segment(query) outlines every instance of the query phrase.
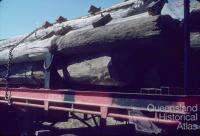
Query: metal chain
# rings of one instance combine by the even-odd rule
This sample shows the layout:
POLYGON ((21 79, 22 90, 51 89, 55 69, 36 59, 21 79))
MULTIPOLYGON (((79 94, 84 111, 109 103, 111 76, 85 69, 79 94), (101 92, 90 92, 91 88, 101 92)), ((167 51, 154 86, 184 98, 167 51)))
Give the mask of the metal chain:
POLYGON ((12 50, 15 48, 11 48, 13 49, 9 50, 9 56, 7 64, 7 67, 5 79, 6 83, 5 84, 5 99, 8 103, 8 105, 11 105, 11 90, 9 90, 9 81, 10 71, 10 67, 13 55, 12 54, 12 50))
POLYGON ((12 52, 14 49, 15 48, 20 44, 22 43, 33 34, 41 28, 43 27, 40 27, 36 29, 21 40, 16 44, 12 46, 10 50, 9 49, 8 59, 6 67, 5 83, 5 99, 8 103, 8 105, 11 105, 11 90, 9 89, 9 85, 10 69, 13 58, 12 52))

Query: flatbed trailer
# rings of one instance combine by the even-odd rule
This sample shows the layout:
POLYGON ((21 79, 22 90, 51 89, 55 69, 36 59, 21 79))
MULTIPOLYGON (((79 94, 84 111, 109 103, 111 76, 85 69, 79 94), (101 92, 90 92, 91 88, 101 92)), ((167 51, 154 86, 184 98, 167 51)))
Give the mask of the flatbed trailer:
MULTIPOLYGON (((169 106, 188 106, 195 103, 197 104, 200 103, 200 96, 190 96, 178 95, 180 96, 172 95, 150 94, 142 94, 126 93, 104 92, 84 91, 66 90, 59 90, 39 89, 17 88, 11 88, 12 94, 11 93, 12 98, 12 105, 28 107, 44 109, 45 111, 52 110, 57 111, 78 112, 86 114, 92 114, 100 116, 102 119, 106 119, 108 117, 121 118, 127 120, 135 119, 138 120, 144 120, 151 121, 155 123, 168 124, 177 124, 180 122, 171 120, 167 120, 156 118, 156 114, 162 112, 176 114, 187 114, 182 111, 178 110, 160 110, 159 107, 164 106, 162 107, 169 106), (132 110, 141 111, 145 112, 149 112, 152 117, 140 117, 132 115, 128 115, 128 111, 132 110), (123 111, 124 109, 124 114, 119 111, 123 111), (155 106, 155 108, 152 107, 155 106)), ((0 103, 8 104, 6 100, 4 100, 5 95, 4 92, 5 92, 3 88, 0 88, 0 103)), ((161 91, 163 90, 157 89, 145 89, 151 91, 161 91)))
MULTIPOLYGON (((44 118, 48 117, 48 113, 51 112, 56 116, 57 112, 61 112, 71 114, 78 113, 82 113, 87 116, 90 115, 99 117, 99 121, 100 123, 93 127, 107 127, 106 121, 109 116, 117 120, 126 121, 133 124, 137 126, 137 122, 150 122, 159 125, 167 127, 173 127, 175 132, 178 125, 182 124, 186 120, 180 119, 181 120, 165 118, 163 115, 186 116, 186 115, 190 116, 193 114, 199 116, 199 111, 183 110, 180 108, 187 107, 191 107, 200 104, 200 95, 173 95, 169 92, 174 92, 178 90, 182 92, 182 89, 176 88, 163 88, 159 89, 151 88, 142 89, 140 93, 130 93, 108 92, 87 91, 64 89, 57 90, 49 89, 40 89, 18 88, 10 88, 12 98, 11 103, 13 107, 25 110, 26 109, 36 110, 38 109, 44 113, 44 118), (167 109, 168 106, 172 107, 172 109, 167 109), (173 108, 180 107, 176 109, 173 109, 173 108)), ((0 88, 0 101, 1 105, 7 105, 7 101, 5 99, 5 88, 0 88)), ((89 127, 92 127, 86 123, 87 118, 76 118, 78 119, 89 127)), ((198 123, 200 120, 195 120, 194 124, 198 123)), ((38 115, 33 116, 40 116, 41 112, 38 112, 38 115)), ((67 117, 62 119, 67 121, 67 117)))

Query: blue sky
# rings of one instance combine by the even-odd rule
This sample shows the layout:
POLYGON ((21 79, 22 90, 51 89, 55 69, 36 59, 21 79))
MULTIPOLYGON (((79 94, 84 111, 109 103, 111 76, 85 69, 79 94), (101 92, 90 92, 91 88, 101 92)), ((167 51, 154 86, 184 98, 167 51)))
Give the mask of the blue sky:
POLYGON ((56 17, 60 15, 69 19, 71 19, 82 16, 87 14, 88 9, 91 4, 96 5, 94 6, 105 8, 117 3, 118 3, 123 0, 2 0, 2 2, 0 2, 0 39, 3 39, 23 34, 30 32, 37 27, 41 26, 41 25, 44 21, 55 22, 56 17))

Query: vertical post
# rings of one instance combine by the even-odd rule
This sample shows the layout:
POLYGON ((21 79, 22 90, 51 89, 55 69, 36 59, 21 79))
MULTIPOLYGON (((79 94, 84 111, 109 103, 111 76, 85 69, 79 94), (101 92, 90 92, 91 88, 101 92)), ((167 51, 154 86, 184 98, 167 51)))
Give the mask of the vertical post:
POLYGON ((190 6, 190 0, 184 0, 184 91, 185 95, 188 95, 189 93, 189 67, 190 51, 190 35, 189 24, 190 6))
POLYGON ((51 77, 52 79, 51 68, 52 58, 53 60, 52 56, 53 57, 51 53, 49 53, 51 52, 47 53, 44 63, 45 75, 44 88, 49 89, 51 88, 51 79, 52 81, 51 77))
POLYGON ((46 54, 46 57, 44 61, 45 78, 44 81, 44 88, 49 89, 53 89, 58 88, 63 86, 63 81, 59 74, 57 70, 57 65, 56 61, 60 61, 60 58, 59 60, 57 59, 61 57, 59 56, 58 58, 58 55, 54 52, 50 52, 46 54))
POLYGON ((108 113, 108 107, 100 107, 101 114, 100 121, 100 127, 106 127, 107 123, 106 121, 108 113))

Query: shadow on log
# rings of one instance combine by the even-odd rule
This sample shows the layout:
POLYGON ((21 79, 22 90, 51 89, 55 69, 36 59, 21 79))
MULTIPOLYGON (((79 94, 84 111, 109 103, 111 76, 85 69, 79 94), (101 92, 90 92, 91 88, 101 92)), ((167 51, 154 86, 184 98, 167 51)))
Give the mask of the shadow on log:
MULTIPOLYGON (((33 86, 42 87, 44 84, 44 79, 43 60, 46 53, 54 46, 56 46, 58 54, 62 54, 65 56, 59 59, 55 62, 62 63, 62 67, 57 66, 58 74, 66 81, 64 87, 84 86, 87 88, 91 88, 91 86, 113 88, 118 87, 122 88, 137 89, 145 87, 176 86, 183 87, 183 71, 182 67, 183 61, 183 30, 180 24, 180 22, 168 16, 157 16, 151 17, 143 13, 142 15, 129 17, 123 19, 112 21, 104 26, 93 28, 89 27, 84 29, 76 30, 71 31, 63 36, 56 36, 48 39, 35 41, 18 46, 13 52, 14 60, 17 64, 14 64, 11 71, 11 84, 20 84, 26 86, 33 86), (67 74, 63 74, 63 67, 67 74)), ((200 36, 199 32, 191 33, 191 43, 192 51, 198 52, 200 41, 199 43, 200 36)), ((3 64, 7 61, 6 55, 8 50, 3 50, 0 55, 0 63, 3 64)), ((0 80, 2 85, 4 81, 0 80)), ((5 69, 0 71, 5 72, 5 69)))

